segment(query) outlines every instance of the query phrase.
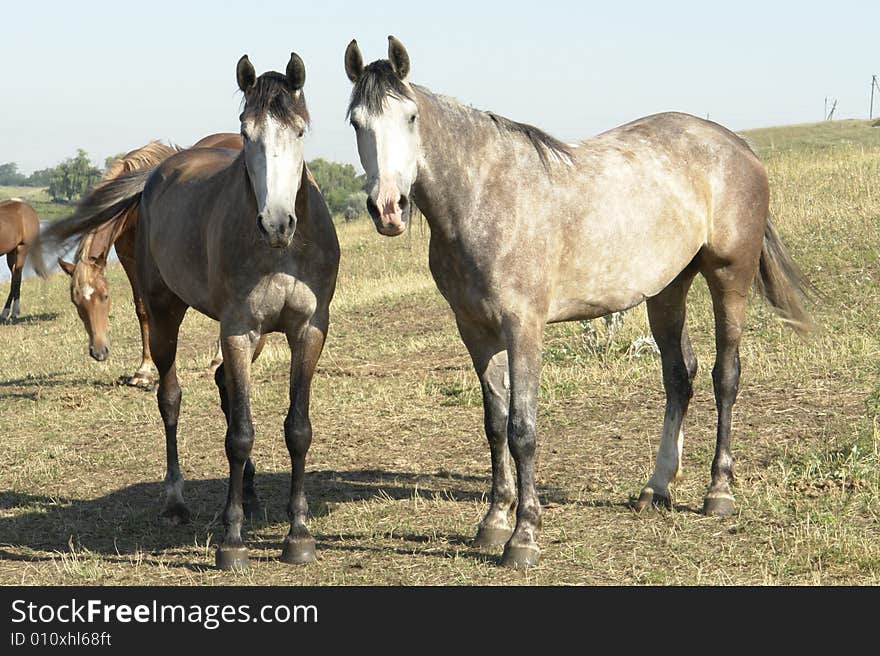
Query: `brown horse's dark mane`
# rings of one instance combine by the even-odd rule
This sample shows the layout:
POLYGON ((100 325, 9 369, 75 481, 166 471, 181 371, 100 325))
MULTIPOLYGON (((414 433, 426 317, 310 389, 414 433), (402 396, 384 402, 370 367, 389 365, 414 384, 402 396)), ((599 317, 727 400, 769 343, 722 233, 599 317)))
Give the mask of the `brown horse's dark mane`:
POLYGON ((269 71, 259 76, 254 84, 244 95, 244 111, 243 116, 249 116, 259 123, 269 116, 287 125, 294 125, 297 117, 303 120, 309 125, 310 119, 305 100, 302 90, 295 91, 286 76, 274 71, 269 71))
POLYGON ((386 97, 407 98, 415 102, 414 90, 428 98, 435 101, 442 99, 445 105, 465 111, 472 111, 488 117, 502 133, 518 135, 529 141, 535 149, 545 169, 550 163, 549 154, 560 160, 570 161, 572 157, 572 148, 535 126, 514 121, 490 111, 483 111, 463 106, 458 102, 443 96, 438 96, 426 88, 415 84, 408 85, 399 78, 388 60, 377 60, 366 66, 354 85, 347 113, 349 117, 354 106, 363 106, 369 114, 376 115, 382 113, 386 97))

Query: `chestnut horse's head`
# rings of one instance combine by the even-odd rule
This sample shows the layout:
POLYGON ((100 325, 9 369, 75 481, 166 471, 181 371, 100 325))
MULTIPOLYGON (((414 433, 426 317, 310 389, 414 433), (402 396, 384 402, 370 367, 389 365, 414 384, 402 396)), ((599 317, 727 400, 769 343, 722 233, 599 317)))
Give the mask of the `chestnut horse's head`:
MULTIPOLYGON (((59 258, 58 262, 61 267, 70 277, 70 293, 71 301, 75 306, 89 337, 89 353, 96 361, 105 361, 109 355, 109 340, 108 331, 110 300, 108 287, 104 274, 107 259, 103 256, 96 258, 84 257, 78 252, 75 265, 59 258)), ((80 248, 89 245, 84 241, 80 248)))

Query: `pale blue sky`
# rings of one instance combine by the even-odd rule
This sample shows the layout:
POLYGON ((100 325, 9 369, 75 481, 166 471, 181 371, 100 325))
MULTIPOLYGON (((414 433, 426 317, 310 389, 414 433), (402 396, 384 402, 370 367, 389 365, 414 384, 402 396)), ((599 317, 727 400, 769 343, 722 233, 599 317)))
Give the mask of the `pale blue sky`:
POLYGON ((167 1, 133 2, 83 0, 79 2, 18 1, 4 6, 0 58, 3 74, 0 90, 0 162, 17 161, 24 172, 52 165, 83 147, 96 162, 156 138, 186 145, 213 131, 237 131, 239 102, 234 73, 237 58, 248 52, 258 72, 284 69, 292 49, 302 56, 307 66, 306 94, 314 125, 307 142, 307 156, 358 163, 353 134, 343 117, 350 87, 341 63, 348 40, 357 38, 367 61, 385 56, 388 33, 400 38, 411 54, 411 80, 466 103, 536 125, 565 140, 581 139, 642 115, 671 109, 709 117, 735 129, 821 120, 825 95, 839 98, 837 117, 867 118, 871 74, 880 74, 880 2, 857 1, 817 2, 576 2, 540 1, 343 2, 339 0, 248 1, 237 3, 167 1))

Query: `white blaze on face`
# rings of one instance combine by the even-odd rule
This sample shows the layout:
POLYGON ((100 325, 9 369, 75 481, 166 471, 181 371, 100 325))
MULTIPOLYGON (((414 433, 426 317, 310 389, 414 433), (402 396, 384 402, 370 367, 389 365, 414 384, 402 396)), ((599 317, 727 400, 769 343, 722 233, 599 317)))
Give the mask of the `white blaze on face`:
POLYGON ((356 133, 359 156, 367 178, 367 193, 378 209, 383 226, 403 228, 403 209, 400 205, 401 196, 408 195, 417 174, 420 145, 420 137, 418 127, 418 108, 415 102, 406 98, 387 97, 382 114, 377 115, 369 114, 362 106, 352 109, 352 122, 356 126, 356 133))
POLYGON ((244 139, 244 154, 248 173, 256 197, 258 212, 263 218, 264 227, 270 231, 282 225, 286 226, 291 216, 295 218, 295 202, 301 181, 303 166, 305 122, 299 118, 293 126, 282 123, 268 115, 261 125, 243 121, 242 132, 244 139))
POLYGON ((93 287, 89 285, 85 285, 82 290, 83 299, 87 301, 90 300, 95 291, 93 287))

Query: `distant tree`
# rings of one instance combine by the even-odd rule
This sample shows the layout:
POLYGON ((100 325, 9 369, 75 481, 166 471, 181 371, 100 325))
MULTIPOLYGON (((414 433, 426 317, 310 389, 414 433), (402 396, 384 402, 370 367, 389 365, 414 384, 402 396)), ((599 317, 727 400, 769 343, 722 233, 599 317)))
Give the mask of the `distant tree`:
POLYGON ((50 168, 33 171, 27 179, 26 185, 36 187, 46 187, 50 184, 52 173, 54 169, 50 168))
POLYGON ((69 203, 73 198, 83 194, 101 178, 101 170, 91 164, 87 152, 79 148, 75 157, 66 159, 54 168, 51 174, 48 189, 53 200, 66 199, 69 203))
POLYGON ((0 185, 19 186, 24 185, 28 177, 19 172, 17 163, 9 162, 10 163, 0 164, 0 185))
MULTIPOLYGON (((329 209, 332 215, 345 215, 346 209, 351 207, 350 197, 361 192, 363 184, 363 176, 358 176, 352 165, 330 162, 320 158, 308 162, 309 168, 322 192, 329 209)), ((365 208, 365 195, 363 200, 365 208)))

